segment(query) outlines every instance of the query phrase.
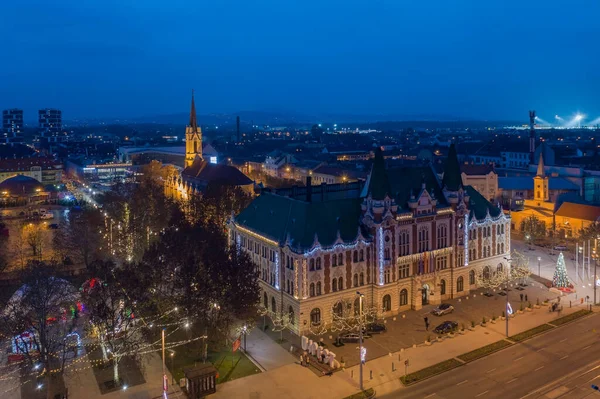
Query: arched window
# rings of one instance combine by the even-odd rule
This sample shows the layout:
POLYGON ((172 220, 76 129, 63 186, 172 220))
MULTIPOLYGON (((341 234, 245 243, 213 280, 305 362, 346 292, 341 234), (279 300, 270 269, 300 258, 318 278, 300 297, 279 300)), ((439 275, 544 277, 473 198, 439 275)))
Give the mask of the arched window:
POLYGON ((503 270, 503 266, 501 263, 497 265, 497 272, 501 273, 503 270))
POLYGON ((359 276, 359 281, 360 279, 359 285, 362 286, 364 285, 364 274, 362 271, 359 276))
POLYGON ((293 308, 290 306, 289 305, 288 312, 289 316, 290 324, 293 325, 295 324, 295 320, 293 308))
POLYGON ((289 293, 290 291, 290 281, 288 280, 286 280, 286 292, 289 293))
POLYGON ((483 270, 483 278, 487 280, 490 278, 491 271, 489 266, 485 266, 483 270))
POLYGON ((391 311, 391 296, 388 294, 383 297, 383 311, 386 312, 391 311))
POLYGON ((358 274, 354 274, 353 279, 353 285, 354 287, 358 287, 358 274))
POLYGON ((360 298, 356 298, 354 302, 354 314, 355 316, 360 315, 360 298))
POLYGON ((341 266, 343 265, 343 254, 339 254, 338 257, 338 265, 341 266))
POLYGON ((497 254, 500 254, 501 252, 501 246, 499 242, 497 245, 497 254))
POLYGON ((358 262, 358 251, 356 250, 354 250, 353 255, 353 262, 356 263, 358 262))
POLYGON ((504 253, 505 251, 504 243, 501 243, 501 253, 504 253))
POLYGON ((337 283, 337 279, 335 278, 333 279, 332 280, 332 292, 337 292, 338 288, 337 283))
POLYGON ((276 313, 277 309, 276 311, 276 301, 274 297, 272 297, 271 302, 271 308, 273 309, 271 309, 273 313, 276 313))
POLYGON ((313 283, 311 283, 309 287, 309 293, 310 297, 316 296, 315 295, 315 284, 313 283))
POLYGON ((268 309, 268 297, 266 292, 264 292, 263 299, 265 309, 268 309))
POLYGON ((333 310, 335 315, 339 317, 342 317, 343 315, 343 304, 341 301, 337 303, 334 306, 333 310))
POLYGON ((314 259, 310 259, 309 266, 310 264, 309 269, 310 271, 314 271, 315 269, 315 263, 314 259))
POLYGON ((316 294, 317 296, 321 295, 321 282, 319 282, 321 281, 317 282, 316 287, 316 294))
POLYGON ((399 300, 400 306, 404 306, 408 304, 408 293, 406 289, 402 289, 400 293, 399 300))
POLYGON ((344 289, 343 280, 343 278, 341 277, 339 277, 338 282, 338 288, 340 291, 344 289))
POLYGON ((491 237, 491 226, 489 226, 487 227, 488 237, 491 237))
POLYGON ((320 257, 316 259, 316 268, 317 270, 321 270, 321 259, 320 257))
POLYGON ((310 316, 310 320, 312 325, 316 325, 320 324, 321 320, 321 312, 319 308, 313 308, 315 309, 311 310, 310 316))
POLYGON ((474 285, 475 283, 475 273, 472 269, 469 273, 469 283, 470 285, 474 285))
POLYGON ((332 265, 333 267, 337 266, 337 257, 334 253, 332 256, 332 265))
POLYGON ((446 293, 446 283, 444 279, 443 278, 440 282, 440 295, 445 295, 446 293))
POLYGON ((448 238, 447 233, 447 226, 445 225, 439 225, 437 231, 437 248, 439 249, 447 247, 448 238))
POLYGON ((404 256, 409 255, 410 251, 409 244, 409 237, 410 237, 408 232, 405 231, 400 233, 399 240, 399 256, 404 256))
POLYGON ((505 227, 503 223, 501 226, 501 234, 504 234, 505 232, 505 227))
POLYGON ((359 259, 360 261, 364 261, 364 253, 363 249, 360 249, 359 254, 359 259))
POLYGON ((457 278, 457 292, 462 292, 464 289, 464 280, 462 276, 457 278))

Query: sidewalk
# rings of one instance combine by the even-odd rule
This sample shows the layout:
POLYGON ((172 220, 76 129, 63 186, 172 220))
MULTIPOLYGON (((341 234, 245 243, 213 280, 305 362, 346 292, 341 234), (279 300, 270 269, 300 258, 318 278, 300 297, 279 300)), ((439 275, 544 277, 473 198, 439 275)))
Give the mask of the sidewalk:
POLYGON ((286 365, 293 364, 296 360, 291 354, 274 341, 258 327, 251 330, 246 337, 246 354, 262 371, 275 369, 286 365))

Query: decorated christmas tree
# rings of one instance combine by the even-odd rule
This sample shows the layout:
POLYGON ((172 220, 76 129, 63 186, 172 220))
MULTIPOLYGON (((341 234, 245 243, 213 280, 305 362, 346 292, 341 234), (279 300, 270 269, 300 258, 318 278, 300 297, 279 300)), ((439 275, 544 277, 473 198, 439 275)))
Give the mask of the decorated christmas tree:
POLYGON ((553 277, 553 286, 559 288, 565 288, 569 286, 568 278, 567 273, 564 257, 561 251, 558 258, 555 271, 553 277))

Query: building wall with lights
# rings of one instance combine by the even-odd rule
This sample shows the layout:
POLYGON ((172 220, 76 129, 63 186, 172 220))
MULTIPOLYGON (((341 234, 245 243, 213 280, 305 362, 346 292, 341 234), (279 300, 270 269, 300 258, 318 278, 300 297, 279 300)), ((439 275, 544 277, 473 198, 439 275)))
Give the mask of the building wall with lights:
POLYGON ((402 168, 387 170, 391 188, 379 194, 371 187, 381 181, 372 170, 366 182, 313 186, 279 190, 262 194, 246 209, 228 222, 230 243, 249 254, 256 265, 261 289, 261 306, 276 314, 288 313, 292 320, 290 329, 300 334, 331 323, 340 303, 345 303, 354 311, 358 310, 357 290, 365 296, 364 305, 384 317, 469 294, 475 287, 475 269, 488 267, 492 270, 509 266, 504 259, 510 253, 510 218, 470 187, 460 187, 455 191, 449 190, 439 182, 430 168, 402 168))

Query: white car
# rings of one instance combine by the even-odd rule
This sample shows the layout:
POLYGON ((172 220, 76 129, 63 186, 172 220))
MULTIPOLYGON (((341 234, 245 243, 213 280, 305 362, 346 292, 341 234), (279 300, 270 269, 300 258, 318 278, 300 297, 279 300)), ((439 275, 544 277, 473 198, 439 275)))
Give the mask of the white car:
POLYGON ((40 216, 41 219, 53 219, 54 217, 54 216, 52 212, 48 212, 46 213, 42 213, 40 216))

